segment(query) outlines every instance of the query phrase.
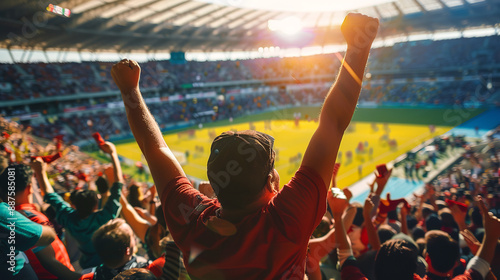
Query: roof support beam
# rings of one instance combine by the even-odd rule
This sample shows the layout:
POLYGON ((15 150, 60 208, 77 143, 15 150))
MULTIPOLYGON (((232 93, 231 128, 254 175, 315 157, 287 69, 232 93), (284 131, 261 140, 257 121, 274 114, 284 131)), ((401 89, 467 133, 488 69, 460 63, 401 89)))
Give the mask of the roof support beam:
POLYGON ((165 19, 163 23, 159 24, 155 27, 152 29, 151 33, 156 33, 161 30, 166 26, 172 25, 173 21, 178 18, 185 15, 195 12, 195 11, 211 5, 212 4, 207 3, 206 4, 202 4, 191 9, 184 11, 166 19, 165 19))
POLYGON ((112 2, 108 3, 104 3, 104 4, 88 10, 76 17, 68 24, 67 28, 75 28, 93 19, 98 18, 101 14, 107 10, 115 7, 127 1, 125 0, 119 0, 112 2))
POLYGON ((147 15, 137 20, 136 23, 129 28, 130 31, 134 31, 146 25, 150 24, 150 22, 146 22, 145 19, 147 19, 150 21, 155 18, 159 16, 172 9, 177 8, 186 4, 190 3, 192 1, 187 0, 186 1, 180 2, 171 6, 165 8, 150 15, 147 15))

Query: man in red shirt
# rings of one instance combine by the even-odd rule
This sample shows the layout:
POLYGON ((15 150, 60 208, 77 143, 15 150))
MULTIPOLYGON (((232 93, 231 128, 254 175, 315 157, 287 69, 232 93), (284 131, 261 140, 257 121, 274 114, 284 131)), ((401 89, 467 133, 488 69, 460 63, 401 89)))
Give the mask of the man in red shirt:
POLYGON ((160 129, 146 106, 139 89, 140 66, 134 61, 123 60, 113 66, 111 73, 122 94, 130 127, 139 146, 147 161, 162 201, 166 222, 176 243, 182 251, 186 268, 192 279, 304 279, 306 252, 309 238, 326 211, 326 194, 340 143, 345 130, 350 122, 357 103, 369 51, 378 29, 378 20, 361 14, 349 14, 342 25, 341 29, 348 46, 338 78, 326 98, 320 115, 318 128, 312 137, 302 160, 301 166, 289 183, 279 191, 279 176, 274 167, 273 137, 256 131, 226 132, 214 139, 207 167, 207 175, 218 199, 209 199, 192 187, 179 163, 163 139, 160 129))
MULTIPOLYGON (((54 241, 48 246, 40 248, 40 247, 26 251, 25 252, 34 271, 39 279, 78 279, 81 275, 75 272, 65 247, 61 240, 56 236, 54 241)), ((38 224, 52 226, 48 218, 43 213, 39 212, 32 202, 32 195, 31 178, 33 173, 30 167, 22 164, 13 164, 8 167, 15 170, 16 183, 15 188, 15 198, 16 204, 15 209, 32 221, 38 224)), ((0 192, 2 196, 7 195, 6 184, 1 184, 2 188, 0 192)), ((41 160, 33 164, 42 164, 41 160)))

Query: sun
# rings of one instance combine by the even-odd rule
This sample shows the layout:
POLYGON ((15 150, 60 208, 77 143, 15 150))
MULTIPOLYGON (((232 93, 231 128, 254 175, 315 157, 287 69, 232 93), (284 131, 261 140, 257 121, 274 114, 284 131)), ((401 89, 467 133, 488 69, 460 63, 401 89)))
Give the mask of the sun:
POLYGON ((292 16, 291 17, 287 17, 283 19, 277 20, 269 20, 268 22, 268 26, 269 30, 276 32, 279 32, 288 35, 294 35, 298 33, 302 30, 303 26, 302 22, 299 18, 292 16))

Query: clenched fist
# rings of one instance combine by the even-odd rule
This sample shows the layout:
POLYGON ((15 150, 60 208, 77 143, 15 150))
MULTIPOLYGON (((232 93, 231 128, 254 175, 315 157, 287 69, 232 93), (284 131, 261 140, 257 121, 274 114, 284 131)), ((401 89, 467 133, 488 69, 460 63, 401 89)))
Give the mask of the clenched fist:
POLYGON ((111 73, 112 77, 118 87, 122 92, 126 92, 131 90, 138 89, 141 70, 139 65, 136 61, 124 59, 112 66, 111 73))
POLYGON ((370 48, 373 41, 376 37, 379 25, 379 19, 371 17, 362 14, 356 13, 349 13, 345 18, 341 26, 341 30, 346 41, 348 46, 357 48, 361 49, 366 48, 370 48))

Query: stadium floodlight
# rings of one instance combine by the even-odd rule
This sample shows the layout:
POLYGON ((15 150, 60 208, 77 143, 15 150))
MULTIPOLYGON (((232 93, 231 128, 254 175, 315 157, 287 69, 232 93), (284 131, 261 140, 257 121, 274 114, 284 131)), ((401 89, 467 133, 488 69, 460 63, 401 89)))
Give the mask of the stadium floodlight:
POLYGON ((299 18, 292 16, 279 20, 269 20, 268 22, 268 26, 269 30, 283 33, 288 35, 292 35, 296 34, 302 30, 303 26, 302 22, 299 18))

